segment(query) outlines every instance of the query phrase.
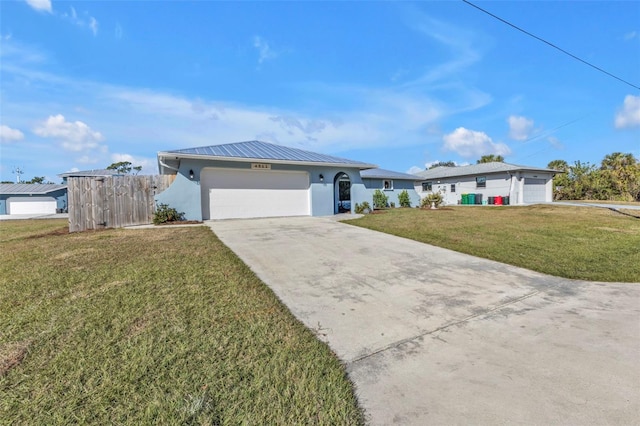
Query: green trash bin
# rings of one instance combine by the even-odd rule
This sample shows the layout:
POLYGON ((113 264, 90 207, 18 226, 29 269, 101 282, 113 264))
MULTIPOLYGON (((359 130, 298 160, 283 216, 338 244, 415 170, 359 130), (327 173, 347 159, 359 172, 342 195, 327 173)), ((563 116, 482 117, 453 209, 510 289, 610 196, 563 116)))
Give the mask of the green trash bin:
POLYGON ((503 199, 503 204, 505 205, 509 205, 510 201, 509 196, 504 196, 503 199))
POLYGON ((466 205, 467 203, 467 194, 463 193, 462 195, 461 193, 461 203, 462 205, 466 205))
POLYGON ((468 204, 472 204, 471 205, 475 204, 475 198, 476 194, 471 193, 473 194, 468 194, 468 204))

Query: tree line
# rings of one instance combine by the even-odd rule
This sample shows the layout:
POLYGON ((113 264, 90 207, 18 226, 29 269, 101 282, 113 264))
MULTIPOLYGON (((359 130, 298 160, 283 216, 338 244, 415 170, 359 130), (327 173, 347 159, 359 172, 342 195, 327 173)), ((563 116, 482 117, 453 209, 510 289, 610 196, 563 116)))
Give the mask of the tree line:
POLYGON ((615 152, 605 156, 599 166, 585 162, 575 161, 573 165, 569 165, 565 160, 554 160, 548 163, 548 168, 561 171, 553 179, 555 200, 581 200, 585 199, 594 200, 640 201, 640 162, 630 153, 615 152))

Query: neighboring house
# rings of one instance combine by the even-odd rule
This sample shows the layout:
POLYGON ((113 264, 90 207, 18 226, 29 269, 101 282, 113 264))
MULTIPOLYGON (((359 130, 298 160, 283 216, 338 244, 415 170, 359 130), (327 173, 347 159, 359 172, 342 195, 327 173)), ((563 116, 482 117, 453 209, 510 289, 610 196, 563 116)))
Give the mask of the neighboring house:
POLYGON ((416 173, 419 180, 416 185, 416 190, 423 198, 433 192, 439 192, 443 194, 445 204, 460 204, 462 193, 482 194, 482 199, 487 201, 488 197, 503 196, 509 196, 510 204, 526 204, 553 201, 552 186, 552 179, 554 175, 561 172, 556 170, 524 166, 498 162, 493 162, 466 166, 450 167, 438 167, 416 173))
POLYGON ((0 215, 39 214, 54 214, 58 212, 66 212, 67 208, 67 184, 31 184, 21 183, 19 184, 0 184, 0 215))
POLYGON ((352 211, 356 203, 366 201, 372 202, 371 193, 365 186, 360 174, 361 170, 375 168, 375 165, 259 141, 243 142, 159 152, 157 156, 160 174, 177 174, 176 178, 170 187, 156 196, 156 202, 166 204, 184 213, 187 220, 196 220, 288 216, 320 216, 331 215, 347 209, 352 211))
POLYGON ((373 169, 361 170, 360 175, 365 186, 370 191, 370 197, 373 198, 373 193, 378 189, 384 192, 388 197, 389 203, 393 202, 399 208, 398 196, 404 189, 408 192, 411 202, 411 207, 419 206, 421 198, 416 190, 415 182, 419 179, 414 175, 401 173, 377 168, 373 169))
POLYGON ((68 178, 73 177, 102 177, 119 176, 123 174, 115 170, 109 169, 96 169, 92 170, 89 170, 64 173, 57 175, 63 179, 63 183, 67 183, 68 178))

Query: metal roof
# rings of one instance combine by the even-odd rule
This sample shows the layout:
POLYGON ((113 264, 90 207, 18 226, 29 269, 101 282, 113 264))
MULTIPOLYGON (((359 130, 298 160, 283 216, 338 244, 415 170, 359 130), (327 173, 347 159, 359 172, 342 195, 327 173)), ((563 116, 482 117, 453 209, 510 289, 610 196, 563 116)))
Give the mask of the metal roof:
POLYGON ((0 184, 0 194, 47 194, 59 190, 68 188, 66 184, 33 184, 22 183, 18 184, 0 184))
POLYGON ((75 177, 107 177, 117 175, 121 175, 121 173, 116 170, 110 169, 93 169, 95 170, 78 171, 72 172, 68 172, 57 175, 62 178, 75 177))
POLYGON ((422 179, 414 175, 387 170, 383 169, 376 168, 374 169, 369 169, 360 171, 361 178, 375 178, 384 179, 407 180, 416 181, 422 179))
POLYGON ((448 167, 442 166, 419 172, 415 174, 420 179, 428 179, 445 178, 470 175, 524 171, 559 173, 560 171, 550 169, 531 167, 500 162, 491 162, 464 166, 448 167))
POLYGON ((260 141, 247 141, 234 143, 159 152, 157 157, 162 158, 176 157, 183 158, 198 158, 219 159, 235 161, 248 161, 253 160, 300 164, 346 165, 363 169, 376 167, 375 165, 347 159, 284 146, 260 141))

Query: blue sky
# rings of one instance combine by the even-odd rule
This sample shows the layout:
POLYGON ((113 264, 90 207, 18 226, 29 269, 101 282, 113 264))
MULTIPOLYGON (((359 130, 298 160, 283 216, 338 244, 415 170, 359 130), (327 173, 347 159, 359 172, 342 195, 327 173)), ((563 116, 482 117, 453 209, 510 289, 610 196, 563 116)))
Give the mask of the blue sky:
MULTIPOLYGON (((422 169, 434 161, 473 163, 484 154, 501 154, 507 162, 544 167, 553 159, 599 163, 603 156, 614 151, 630 152, 640 158, 640 90, 605 75, 459 1, 423 2, 348 2, 78 1, 0 1, 0 179, 15 181, 14 167, 23 169, 23 180, 40 175, 58 183, 58 173, 104 167, 116 161, 130 161, 148 173, 157 173, 156 155, 158 151, 257 139, 377 164, 383 168, 404 172, 422 169)), ((640 1, 489 2, 478 1, 479 6, 640 87, 640 1)))

